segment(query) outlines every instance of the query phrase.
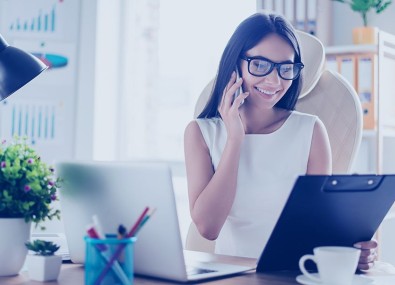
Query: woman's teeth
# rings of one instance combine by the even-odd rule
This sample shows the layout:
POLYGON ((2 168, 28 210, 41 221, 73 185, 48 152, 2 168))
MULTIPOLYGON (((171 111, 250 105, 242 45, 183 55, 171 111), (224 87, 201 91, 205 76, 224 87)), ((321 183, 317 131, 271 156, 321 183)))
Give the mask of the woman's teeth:
POLYGON ((260 89, 262 88, 255 87, 257 91, 258 90, 261 94, 262 93, 266 95, 272 96, 276 94, 278 92, 276 91, 271 91, 260 89))

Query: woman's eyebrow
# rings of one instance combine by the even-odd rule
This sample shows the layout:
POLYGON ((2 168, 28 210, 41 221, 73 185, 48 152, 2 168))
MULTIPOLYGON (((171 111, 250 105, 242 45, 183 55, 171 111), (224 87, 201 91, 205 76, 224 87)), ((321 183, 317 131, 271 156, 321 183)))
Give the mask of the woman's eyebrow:
POLYGON ((246 55, 246 57, 254 59, 261 59, 269 61, 275 63, 294 63, 293 61, 288 59, 288 60, 281 61, 277 62, 265 57, 261 56, 252 56, 246 55))

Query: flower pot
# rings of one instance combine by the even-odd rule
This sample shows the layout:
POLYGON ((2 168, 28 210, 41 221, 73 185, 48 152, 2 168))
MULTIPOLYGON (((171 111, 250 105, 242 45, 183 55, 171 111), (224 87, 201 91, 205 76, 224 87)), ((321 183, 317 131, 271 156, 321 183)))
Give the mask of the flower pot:
POLYGON ((352 30, 353 38, 353 43, 356 44, 377 44, 378 42, 378 28, 374 27, 357 27, 352 30))
POLYGON ((0 276, 6 276, 17 275, 21 269, 25 261, 28 250, 25 246, 25 242, 29 241, 30 233, 30 223, 26 223, 23 218, 0 218, 0 276))
POLYGON ((26 264, 29 274, 29 278, 32 280, 43 282, 47 281, 56 280, 59 274, 62 262, 62 258, 60 255, 56 255, 46 256, 29 254, 26 260, 26 264))

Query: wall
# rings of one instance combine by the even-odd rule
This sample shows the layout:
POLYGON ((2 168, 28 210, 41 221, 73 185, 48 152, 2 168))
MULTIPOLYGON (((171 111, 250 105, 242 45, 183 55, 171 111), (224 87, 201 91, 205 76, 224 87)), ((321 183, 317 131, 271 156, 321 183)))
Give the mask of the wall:
POLYGON ((81 17, 80 40, 79 78, 76 111, 77 109, 76 121, 75 158, 86 160, 94 159, 99 160, 116 160, 117 123, 118 105, 119 100, 118 81, 119 73, 118 69, 119 51, 121 45, 119 38, 120 25, 122 16, 120 6, 121 1, 92 0, 83 0, 81 4, 81 17))
MULTIPOLYGON (((363 26, 362 18, 359 13, 352 11, 349 5, 341 3, 333 2, 332 19, 332 40, 330 45, 343 45, 352 44, 352 28, 357 27, 363 26)), ((377 14, 371 10, 368 14, 368 23, 369 25, 378 27, 380 29, 390 33, 395 34, 395 25, 393 24, 393 20, 395 16, 395 3, 392 3, 385 11, 380 14, 377 14)))

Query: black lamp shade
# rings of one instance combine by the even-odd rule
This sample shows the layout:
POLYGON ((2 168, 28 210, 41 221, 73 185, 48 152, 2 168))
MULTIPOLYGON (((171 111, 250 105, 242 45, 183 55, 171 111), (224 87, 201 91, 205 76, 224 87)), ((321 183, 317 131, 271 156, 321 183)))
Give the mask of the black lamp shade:
POLYGON ((48 67, 41 61, 32 55, 17 48, 8 45, 8 44, 0 34, 0 101, 6 98, 23 86, 33 79, 48 67))

